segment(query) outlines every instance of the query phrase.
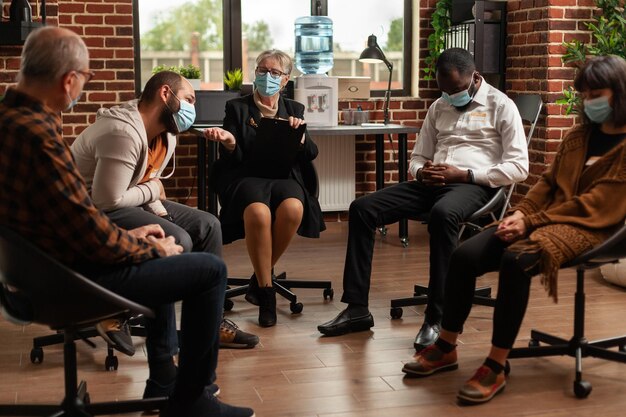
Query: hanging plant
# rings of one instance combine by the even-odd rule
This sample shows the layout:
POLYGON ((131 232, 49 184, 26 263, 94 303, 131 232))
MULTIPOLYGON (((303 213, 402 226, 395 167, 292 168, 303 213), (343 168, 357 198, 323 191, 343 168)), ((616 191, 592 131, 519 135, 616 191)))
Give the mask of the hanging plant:
POLYGON ((431 18, 431 25, 435 31, 428 36, 428 48, 429 54, 425 59, 425 68, 423 68, 424 76, 425 80, 435 80, 435 65, 438 58, 445 48, 445 38, 451 24, 450 13, 452 0, 439 0, 436 5, 435 10, 431 18))

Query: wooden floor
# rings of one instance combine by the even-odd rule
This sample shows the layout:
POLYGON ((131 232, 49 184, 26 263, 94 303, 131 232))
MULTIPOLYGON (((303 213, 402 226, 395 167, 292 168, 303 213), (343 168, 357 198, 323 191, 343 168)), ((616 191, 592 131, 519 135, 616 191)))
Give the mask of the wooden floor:
MULTIPOLYGON (((333 301, 324 301, 320 290, 297 290, 305 310, 299 315, 290 315, 288 302, 279 299, 278 325, 266 330, 256 325, 257 309, 240 299, 236 299, 234 309, 226 315, 244 329, 261 335, 261 344, 252 350, 221 350, 217 381, 224 401, 254 407, 257 417, 299 417, 508 416, 624 416, 626 407, 626 365, 589 358, 584 361, 584 375, 593 385, 593 393, 585 400, 576 399, 572 392, 574 361, 568 357, 513 360, 511 374, 505 392, 486 405, 467 408, 456 403, 455 392, 481 363, 488 350, 491 331, 491 308, 474 307, 460 340, 458 371, 436 375, 426 379, 404 379, 401 370, 403 363, 411 359, 413 339, 423 320, 423 307, 405 308, 402 320, 389 320, 389 299, 410 295, 413 283, 427 283, 428 255, 424 225, 410 223, 410 247, 403 249, 397 238, 397 228, 392 227, 385 239, 377 237, 370 302, 376 325, 371 331, 332 338, 322 338, 315 328, 318 324, 331 318, 345 306, 340 301, 347 223, 331 223, 320 240, 296 239, 276 269, 288 271, 291 278, 332 280, 337 295, 333 301)), ((32 337, 50 332, 39 326, 18 327, 0 319, 0 403, 55 402, 62 397, 62 353, 60 347, 47 347, 43 364, 31 365, 29 358, 32 337)), ((97 350, 79 343, 79 377, 87 380, 92 401, 135 398, 141 395, 148 374, 142 340, 136 338, 138 354, 131 358, 119 355, 120 365, 116 372, 105 372, 103 363, 106 352, 103 341, 97 340, 97 350)), ((559 304, 554 306, 537 281, 533 286, 530 305, 518 341, 519 345, 527 345, 530 327, 536 327, 568 337, 572 334, 573 271, 561 271, 559 304)), ((587 282, 588 315, 586 329, 589 339, 608 337, 625 331, 626 290, 604 283, 598 272, 593 272, 587 282)), ((242 241, 225 247, 225 258, 232 276, 248 276, 252 273, 242 241)), ((480 278, 480 285, 495 285, 495 274, 480 278)))

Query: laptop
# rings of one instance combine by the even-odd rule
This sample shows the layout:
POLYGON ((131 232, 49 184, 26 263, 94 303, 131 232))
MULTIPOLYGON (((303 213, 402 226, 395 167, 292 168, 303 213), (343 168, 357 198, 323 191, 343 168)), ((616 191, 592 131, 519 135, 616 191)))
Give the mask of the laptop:
POLYGON ((210 127, 222 126, 225 115, 225 110, 226 102, 232 99, 239 97, 239 92, 231 91, 207 90, 198 90, 195 92, 196 98, 195 108, 196 112, 196 119, 192 128, 199 129, 210 127))

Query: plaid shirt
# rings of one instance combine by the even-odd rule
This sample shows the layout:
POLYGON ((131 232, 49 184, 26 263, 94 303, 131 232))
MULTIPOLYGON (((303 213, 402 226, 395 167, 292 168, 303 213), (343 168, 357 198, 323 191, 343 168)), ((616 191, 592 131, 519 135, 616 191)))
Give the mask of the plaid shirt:
POLYGON ((71 266, 87 265, 95 263, 104 264, 139 263, 149 259, 161 256, 157 247, 148 242, 134 238, 124 230, 114 225, 106 215, 95 207, 88 193, 86 185, 75 164, 68 146, 63 140, 60 115, 54 112, 35 99, 9 88, 0 104, 0 224, 14 230, 64 264, 71 266))

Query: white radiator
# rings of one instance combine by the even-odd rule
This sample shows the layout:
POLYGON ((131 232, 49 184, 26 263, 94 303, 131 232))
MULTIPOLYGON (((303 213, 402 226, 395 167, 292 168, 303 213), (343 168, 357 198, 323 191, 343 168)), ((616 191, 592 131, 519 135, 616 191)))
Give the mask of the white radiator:
POLYGON ((313 139, 319 148, 319 155, 314 161, 319 177, 319 201, 322 211, 347 211, 350 204, 355 198, 355 136, 314 136, 313 139))

